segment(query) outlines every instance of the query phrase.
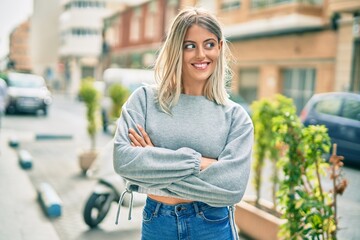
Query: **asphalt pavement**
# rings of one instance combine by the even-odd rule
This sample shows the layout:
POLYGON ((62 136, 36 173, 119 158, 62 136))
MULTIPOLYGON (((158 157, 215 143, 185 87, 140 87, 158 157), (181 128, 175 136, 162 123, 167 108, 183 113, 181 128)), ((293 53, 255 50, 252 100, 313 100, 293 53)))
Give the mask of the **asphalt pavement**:
MULTIPOLYGON (((58 139, 36 140, 34 134, 21 131, 2 129, 0 136, 1 143, 0 170, 0 187, 1 191, 0 204, 1 208, 0 215, 0 240, 54 240, 61 239, 65 240, 118 239, 134 240, 140 238, 141 218, 142 208, 134 208, 132 221, 128 221, 126 207, 121 213, 119 225, 115 225, 116 203, 114 203, 108 215, 98 228, 90 229, 83 220, 82 213, 85 203, 95 186, 97 179, 85 176, 80 169, 77 158, 78 150, 76 144, 77 139, 58 139), (47 218, 37 199, 37 189, 42 182, 49 183, 59 196, 62 202, 62 213, 60 217, 54 218, 47 218), (17 153, 21 148, 26 150, 32 155, 32 168, 27 170, 20 167, 17 153), (13 148, 9 146, 9 140, 15 136, 19 140, 19 148, 13 148)), ((112 138, 103 136, 98 143, 100 147, 112 138)))

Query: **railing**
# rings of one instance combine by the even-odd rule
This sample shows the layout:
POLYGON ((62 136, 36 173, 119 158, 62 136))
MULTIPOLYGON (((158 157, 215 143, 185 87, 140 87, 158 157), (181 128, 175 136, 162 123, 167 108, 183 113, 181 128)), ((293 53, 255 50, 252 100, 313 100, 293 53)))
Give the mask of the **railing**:
POLYGON ((281 5, 285 4, 294 3, 301 3, 313 5, 321 5, 323 2, 323 0, 251 0, 251 7, 252 9, 256 9, 267 8, 281 5))

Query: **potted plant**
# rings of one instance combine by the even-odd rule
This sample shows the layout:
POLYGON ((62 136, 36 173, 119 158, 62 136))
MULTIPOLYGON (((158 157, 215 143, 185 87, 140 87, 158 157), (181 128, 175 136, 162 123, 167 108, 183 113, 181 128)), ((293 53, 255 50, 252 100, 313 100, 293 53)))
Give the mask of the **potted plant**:
POLYGON ((304 127, 298 117, 292 100, 278 94, 274 101, 262 100, 253 104, 253 120, 255 128, 255 157, 254 164, 255 186, 257 194, 256 200, 252 203, 245 197, 243 201, 237 205, 235 220, 240 231, 255 239, 335 239, 337 226, 336 205, 336 197, 333 193, 343 193, 348 181, 339 178, 340 174, 336 173, 342 165, 341 158, 333 154, 332 159, 334 172, 329 175, 333 178, 334 186, 332 190, 327 192, 322 188, 321 176, 329 166, 323 157, 330 149, 330 139, 324 126, 314 126, 304 127), (273 184, 276 189, 276 196, 273 204, 265 204, 260 197, 261 171, 265 158, 275 158, 273 162, 277 161, 273 174, 280 175, 281 179, 271 178, 280 184, 273 184))
POLYGON ((98 117, 99 93, 95 87, 94 88, 93 82, 94 82, 92 78, 87 78, 82 80, 79 93, 80 98, 84 102, 86 106, 87 128, 87 132, 90 139, 90 149, 83 151, 79 154, 79 161, 80 167, 85 174, 96 158, 98 154, 96 148, 96 134, 98 127, 98 117))

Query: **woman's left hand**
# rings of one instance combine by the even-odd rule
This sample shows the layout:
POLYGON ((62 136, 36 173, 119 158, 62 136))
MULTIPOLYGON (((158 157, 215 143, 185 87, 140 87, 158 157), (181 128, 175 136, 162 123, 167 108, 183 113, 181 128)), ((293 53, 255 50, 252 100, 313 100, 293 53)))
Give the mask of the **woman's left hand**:
POLYGON ((137 125, 137 126, 140 131, 142 135, 142 136, 137 133, 134 129, 130 128, 129 131, 129 137, 131 141, 131 145, 133 146, 140 147, 148 147, 146 146, 154 147, 154 146, 150 138, 143 128, 139 125, 137 125))

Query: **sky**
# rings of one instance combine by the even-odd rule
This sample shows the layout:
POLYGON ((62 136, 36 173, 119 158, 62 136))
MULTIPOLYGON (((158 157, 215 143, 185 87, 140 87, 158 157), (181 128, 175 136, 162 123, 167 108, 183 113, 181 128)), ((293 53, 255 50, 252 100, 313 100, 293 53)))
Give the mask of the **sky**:
POLYGON ((14 28, 20 24, 25 21, 31 16, 33 9, 33 0, 0 0, 0 8, 1 12, 0 17, 0 60, 8 54, 9 42, 9 35, 14 28))

